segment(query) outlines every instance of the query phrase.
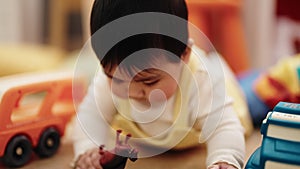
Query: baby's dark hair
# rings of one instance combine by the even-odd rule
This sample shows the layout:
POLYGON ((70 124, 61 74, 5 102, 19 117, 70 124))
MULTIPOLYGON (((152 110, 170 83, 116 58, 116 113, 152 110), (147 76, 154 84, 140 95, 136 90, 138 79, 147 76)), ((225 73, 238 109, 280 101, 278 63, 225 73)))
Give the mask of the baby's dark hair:
MULTIPOLYGON (((170 21, 167 25, 167 29, 176 30, 184 40, 183 42, 174 38, 161 34, 147 33, 134 35, 124 39, 117 43, 103 56, 101 56, 102 45, 105 44, 105 41, 96 37, 92 36, 91 41, 93 50, 94 50, 103 67, 110 69, 114 66, 119 64, 129 55, 140 50, 152 48, 165 50, 172 53, 180 58, 186 49, 187 48, 188 34, 188 28, 187 24, 179 26, 170 21)), ((185 0, 95 0, 92 10, 90 21, 90 27, 91 35, 94 35, 96 32, 107 24, 119 18, 132 14, 148 12, 159 12, 174 15, 187 21, 188 17, 188 12, 185 0)), ((142 56, 138 60, 141 62, 147 62, 147 56, 142 56)), ((172 60, 178 62, 179 58, 172 60)), ((159 29, 160 24, 155 26, 159 29)), ((119 28, 121 32, 123 28, 119 28)))

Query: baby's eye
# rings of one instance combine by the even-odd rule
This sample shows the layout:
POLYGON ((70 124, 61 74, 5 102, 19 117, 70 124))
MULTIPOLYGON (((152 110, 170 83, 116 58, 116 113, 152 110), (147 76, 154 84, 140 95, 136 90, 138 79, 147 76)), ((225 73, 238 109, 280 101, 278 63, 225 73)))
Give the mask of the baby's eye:
POLYGON ((144 81, 143 83, 148 86, 152 86, 156 84, 156 83, 160 81, 158 80, 154 80, 156 81, 144 81))

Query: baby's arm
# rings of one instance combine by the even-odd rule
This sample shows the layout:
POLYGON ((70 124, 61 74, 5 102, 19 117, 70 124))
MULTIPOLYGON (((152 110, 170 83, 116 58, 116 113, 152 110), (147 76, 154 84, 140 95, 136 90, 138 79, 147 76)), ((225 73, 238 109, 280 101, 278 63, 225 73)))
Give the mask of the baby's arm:
POLYGON ((198 82, 197 88, 192 91, 199 91, 199 95, 197 92, 191 92, 190 106, 197 115, 192 115, 197 117, 199 126, 197 125, 202 132, 200 138, 201 143, 206 142, 208 155, 207 156, 207 166, 213 166, 214 164, 218 164, 229 165, 234 166, 239 169, 243 167, 244 157, 245 153, 245 149, 244 130, 232 106, 232 101, 224 92, 225 88, 224 87, 223 79, 217 76, 215 78, 211 78, 207 72, 203 71, 196 74, 196 78, 198 82), (197 110, 197 104, 199 108, 197 110))
POLYGON ((224 169, 229 168, 227 169, 236 168, 241 169, 243 166, 245 150, 245 143, 243 129, 231 106, 229 105, 225 107, 224 112, 216 129, 212 134, 207 141, 207 147, 208 151, 207 164, 210 166, 219 166, 220 169, 224 169))
POLYGON ((100 159, 99 150, 99 145, 106 144, 106 140, 107 136, 106 131, 107 133, 109 129, 107 123, 110 119, 115 111, 111 97, 110 90, 108 87, 107 82, 102 73, 102 76, 100 71, 100 75, 96 77, 94 82, 89 88, 88 92, 83 101, 79 107, 77 114, 77 120, 74 129, 74 135, 73 133, 74 141, 74 150, 75 156, 74 160, 77 167, 76 169, 93 167, 96 168, 100 168, 99 159, 100 159), (103 118, 105 115, 105 121, 103 118))

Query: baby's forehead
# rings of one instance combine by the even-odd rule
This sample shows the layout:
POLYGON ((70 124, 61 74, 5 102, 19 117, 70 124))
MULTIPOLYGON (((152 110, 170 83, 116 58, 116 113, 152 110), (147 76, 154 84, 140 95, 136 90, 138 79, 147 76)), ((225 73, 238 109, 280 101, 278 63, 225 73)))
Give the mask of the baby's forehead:
POLYGON ((147 59, 145 56, 137 55, 136 55, 137 57, 129 58, 131 59, 126 59, 120 63, 117 63, 109 66, 105 68, 107 74, 109 73, 110 75, 115 77, 116 78, 127 78, 125 79, 131 78, 131 79, 135 77, 136 76, 153 76, 157 75, 162 74, 165 72, 172 74, 172 71, 174 71, 174 67, 178 67, 179 65, 178 64, 182 61, 179 57, 175 56, 172 56, 176 58, 171 60, 165 55, 151 55, 150 58, 148 54, 147 59), (141 57, 142 58, 137 58, 139 57, 137 56, 141 57), (174 61, 176 59, 175 63, 174 61))
POLYGON ((136 79, 146 77, 151 77, 156 76, 162 74, 163 71, 159 69, 155 68, 140 69, 132 68, 133 69, 128 68, 124 70, 118 72, 118 70, 115 71, 117 72, 113 72, 117 75, 126 76, 128 78, 134 78, 136 79))

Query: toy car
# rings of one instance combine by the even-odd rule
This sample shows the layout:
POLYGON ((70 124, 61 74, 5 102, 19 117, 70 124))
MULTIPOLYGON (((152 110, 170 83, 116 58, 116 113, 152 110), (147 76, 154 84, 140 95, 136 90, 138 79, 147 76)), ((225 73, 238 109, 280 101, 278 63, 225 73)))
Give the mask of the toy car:
POLYGON ((246 165, 246 169, 300 169, 300 104, 295 103, 279 102, 271 112, 269 112, 266 118, 263 122, 261 129, 261 133, 263 136, 262 144, 250 157, 246 165))
MULTIPOLYGON (((73 102, 72 85, 72 74, 66 73, 42 73, 40 74, 20 75, 0 78, 0 155, 5 165, 11 167, 19 167, 24 165, 30 160, 33 150, 34 150, 39 157, 48 157, 54 155, 58 149, 60 144, 60 138, 64 135, 65 127, 75 113, 73 102)), ((82 86, 76 89, 82 90, 82 96, 84 91, 82 86)), ((77 99, 81 96, 77 95, 77 99)))

